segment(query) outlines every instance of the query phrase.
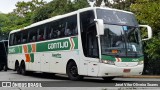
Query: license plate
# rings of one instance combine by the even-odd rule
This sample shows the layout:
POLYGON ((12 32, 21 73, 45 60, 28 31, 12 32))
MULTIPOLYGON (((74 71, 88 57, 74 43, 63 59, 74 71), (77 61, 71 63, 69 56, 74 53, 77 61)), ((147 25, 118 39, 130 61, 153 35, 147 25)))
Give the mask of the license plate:
POLYGON ((130 71, 130 69, 124 69, 123 72, 125 73, 129 73, 130 71))

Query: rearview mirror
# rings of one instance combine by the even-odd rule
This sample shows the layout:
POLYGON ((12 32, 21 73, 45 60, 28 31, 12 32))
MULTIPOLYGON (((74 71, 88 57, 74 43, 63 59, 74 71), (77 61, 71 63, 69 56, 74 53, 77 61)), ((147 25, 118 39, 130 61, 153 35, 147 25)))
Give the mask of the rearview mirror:
POLYGON ((97 32, 98 34, 96 35, 104 35, 104 24, 102 19, 94 19, 94 20, 96 23, 97 28, 97 32))
POLYGON ((139 27, 146 28, 147 28, 148 36, 148 38, 145 38, 141 40, 143 41, 148 40, 152 38, 152 30, 150 26, 146 25, 139 25, 139 27))

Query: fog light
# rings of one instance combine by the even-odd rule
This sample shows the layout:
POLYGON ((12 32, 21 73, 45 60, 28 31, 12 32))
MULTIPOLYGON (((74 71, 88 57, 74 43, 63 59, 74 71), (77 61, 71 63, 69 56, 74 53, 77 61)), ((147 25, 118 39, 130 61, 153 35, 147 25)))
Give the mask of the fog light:
POLYGON ((113 65, 115 65, 114 61, 108 60, 102 60, 102 63, 113 65))
POLYGON ((140 65, 144 64, 144 61, 140 61, 139 60, 138 65, 140 65))

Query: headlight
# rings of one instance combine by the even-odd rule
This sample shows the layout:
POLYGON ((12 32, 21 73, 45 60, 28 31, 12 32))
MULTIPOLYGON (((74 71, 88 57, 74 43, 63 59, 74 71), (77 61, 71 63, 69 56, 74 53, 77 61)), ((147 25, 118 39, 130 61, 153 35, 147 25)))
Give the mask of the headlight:
POLYGON ((108 60, 102 60, 102 63, 106 64, 115 65, 114 61, 108 60))
POLYGON ((140 65, 144 64, 144 61, 140 61, 139 60, 138 65, 140 65))

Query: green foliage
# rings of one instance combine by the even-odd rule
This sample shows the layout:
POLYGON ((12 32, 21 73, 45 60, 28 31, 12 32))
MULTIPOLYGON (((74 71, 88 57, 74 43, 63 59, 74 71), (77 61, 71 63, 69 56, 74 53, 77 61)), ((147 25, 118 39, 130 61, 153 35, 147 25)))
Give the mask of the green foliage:
POLYGON ((160 35, 159 31, 160 33, 160 11, 159 13, 160 9, 160 0, 136 0, 135 4, 132 4, 131 6, 131 10, 136 14, 138 21, 142 24, 147 24, 151 26, 153 30, 153 37, 150 41, 146 41, 144 42, 146 46, 144 50, 146 50, 144 51, 148 54, 148 58, 151 59, 159 59, 160 57, 160 47, 159 49, 160 44, 160 40, 159 39, 160 35))
POLYGON ((13 9, 15 10, 11 13, 7 14, 0 14, 0 35, 4 35, 2 34, 8 35, 8 33, 12 30, 14 30, 25 27, 26 26, 31 24, 32 23, 31 20, 35 10, 38 8, 42 7, 46 2, 45 2, 42 0, 31 0, 33 1, 23 2, 25 1, 19 2, 16 4, 16 9, 13 9))
POLYGON ((28 13, 32 13, 38 8, 43 6, 46 2, 45 2, 42 0, 34 0, 26 2, 22 1, 17 3, 16 6, 18 8, 14 9, 14 12, 12 12, 22 17, 25 17, 28 13))
POLYGON ((71 12, 81 8, 83 8, 88 6, 87 0, 76 0, 72 2, 69 0, 54 0, 50 2, 42 7, 37 9, 34 14, 32 18, 32 22, 36 22, 49 18, 54 16, 63 14, 71 12))
POLYGON ((0 14, 0 36, 3 33, 8 34, 11 30, 15 30, 21 28, 22 28, 35 22, 37 22, 54 16, 64 14, 69 12, 74 11, 78 9, 83 8, 88 6, 87 0, 75 0, 71 2, 71 0, 54 0, 48 3, 47 3, 43 0, 32 0, 27 2, 21 1, 16 4, 16 8, 12 13, 6 14, 0 14))

